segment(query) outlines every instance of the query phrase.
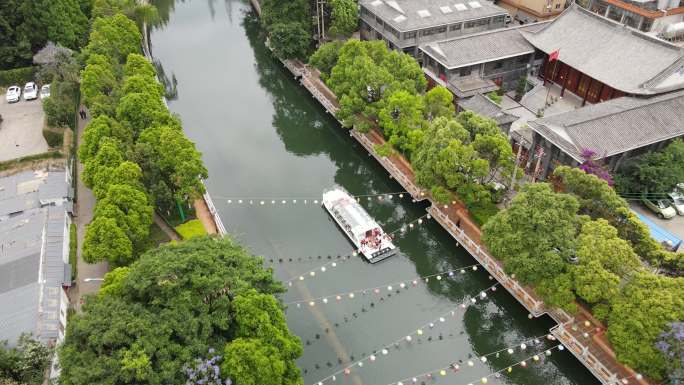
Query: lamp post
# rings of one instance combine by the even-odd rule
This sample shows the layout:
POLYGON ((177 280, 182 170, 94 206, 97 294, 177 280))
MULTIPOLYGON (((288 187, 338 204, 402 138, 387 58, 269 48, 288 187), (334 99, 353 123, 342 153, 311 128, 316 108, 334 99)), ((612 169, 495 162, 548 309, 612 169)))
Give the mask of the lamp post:
POLYGON ((104 281, 104 278, 85 278, 84 277, 83 282, 94 282, 98 281, 100 282, 104 281))

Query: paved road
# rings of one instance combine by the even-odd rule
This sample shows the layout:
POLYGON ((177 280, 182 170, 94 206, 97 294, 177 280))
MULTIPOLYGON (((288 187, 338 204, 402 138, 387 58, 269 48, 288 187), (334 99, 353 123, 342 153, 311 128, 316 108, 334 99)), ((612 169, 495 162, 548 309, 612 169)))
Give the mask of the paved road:
MULTIPOLYGON (((109 270, 107 262, 102 262, 94 264, 88 264, 82 258, 82 248, 85 232, 85 226, 92 220, 95 203, 95 198, 91 190, 84 185, 80 177, 83 170, 83 164, 78 163, 78 200, 75 206, 77 216, 74 221, 77 225, 78 251, 78 259, 77 263, 78 273, 78 277, 77 282, 71 290, 71 301, 77 311, 80 311, 81 303, 81 298, 85 295, 97 292, 101 284, 101 281, 85 282, 84 278, 101 278, 109 270)), ((85 121, 79 118, 78 131, 78 144, 80 145, 85 127, 90 118, 89 114, 85 121)))
POLYGON ((40 100, 24 101, 23 99, 16 103, 8 104, 3 93, 0 97, 0 115, 3 121, 0 124, 0 161, 15 159, 21 157, 45 152, 48 150, 48 146, 42 134, 44 119, 44 113, 40 100))

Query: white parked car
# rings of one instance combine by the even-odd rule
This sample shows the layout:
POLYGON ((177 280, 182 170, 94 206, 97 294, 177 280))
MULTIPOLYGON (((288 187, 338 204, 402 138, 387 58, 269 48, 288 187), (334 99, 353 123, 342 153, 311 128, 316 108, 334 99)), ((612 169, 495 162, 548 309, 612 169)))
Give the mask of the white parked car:
POLYGON ((674 192, 669 194, 669 199, 672 206, 676 211, 678 215, 680 215, 684 216, 684 194, 678 193, 679 192, 674 192))
POLYGON ((6 101, 9 103, 17 102, 20 100, 21 92, 21 88, 17 86, 10 86, 7 90, 6 97, 6 101))
POLYGON ((32 100, 37 99, 38 95, 38 89, 35 83, 33 82, 29 82, 25 84, 25 85, 23 93, 24 95, 24 100, 32 100))
POLYGON ((49 84, 41 86, 40 95, 41 100, 46 98, 50 96, 50 86, 49 84))

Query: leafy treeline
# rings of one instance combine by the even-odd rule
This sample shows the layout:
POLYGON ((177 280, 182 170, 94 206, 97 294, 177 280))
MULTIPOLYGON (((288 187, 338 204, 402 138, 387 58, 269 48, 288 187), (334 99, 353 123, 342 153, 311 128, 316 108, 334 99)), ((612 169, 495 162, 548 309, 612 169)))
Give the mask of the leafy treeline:
POLYGON ((328 32, 331 36, 338 37, 344 37, 351 36, 352 33, 358 29, 358 4, 356 0, 330 0, 330 27, 328 32))
POLYGON ((618 196, 606 181, 579 169, 563 166, 556 169, 554 176, 559 181, 561 192, 555 192, 548 183, 529 184, 513 199, 509 207, 495 215, 483 228, 483 241, 493 255, 504 263, 505 269, 523 283, 534 287, 548 305, 575 311, 575 300, 579 298, 590 306, 594 315, 608 324, 608 335, 620 361, 658 379, 665 375, 667 359, 655 346, 658 335, 662 333, 668 322, 684 319, 684 278, 674 278, 653 274, 643 265, 642 258, 649 263, 681 272, 684 267, 684 255, 666 251, 650 237, 648 230, 629 209, 627 202, 618 196))
POLYGON ((84 44, 89 26, 88 19, 90 14, 91 0, 2 0, 0 4, 0 70, 26 66, 31 65, 33 55, 50 41, 75 50, 84 44))
POLYGON ((451 200, 452 190, 468 205, 477 220, 483 222, 495 209, 492 202, 495 198, 492 183, 496 177, 508 180, 513 170, 513 154, 507 139, 493 120, 468 112, 454 114, 453 95, 445 87, 437 86, 425 93, 426 81, 419 64, 408 54, 388 49, 382 41, 366 41, 350 40, 345 43, 333 42, 322 45, 311 57, 310 63, 321 71, 321 76, 339 99, 340 107, 338 114, 344 125, 366 131, 375 126, 379 127, 387 140, 387 145, 377 149, 383 155, 389 155, 396 149, 410 159, 420 185, 431 190, 436 200, 443 202, 451 200))
POLYGON ((641 194, 648 194, 652 197, 665 198, 664 194, 671 192, 678 183, 684 182, 684 141, 678 139, 671 143, 661 151, 653 151, 627 160, 616 177, 616 187, 620 193, 633 197, 637 197, 641 194))
POLYGON ((86 165, 82 177, 85 184, 92 189, 97 199, 93 222, 87 227, 83 248, 85 261, 92 262, 106 259, 114 266, 128 265, 146 245, 154 209, 164 212, 172 210, 176 203, 199 198, 205 189, 199 178, 207 176, 207 172, 193 143, 184 136, 179 119, 170 113, 162 100, 164 88, 156 81, 154 68, 141 54, 141 37, 138 27, 131 19, 116 11, 125 2, 101 1, 94 4, 93 15, 109 15, 95 19, 87 46, 82 50, 86 67, 81 74, 81 88, 82 101, 89 109, 92 120, 86 128, 79 152, 80 161, 86 165))
POLYGON ((6 341, 0 343, 0 384, 5 385, 39 385, 44 383, 44 372, 49 365, 52 353, 50 348, 32 338, 28 334, 24 334, 19 339, 17 346, 12 348, 7 347, 6 341))
POLYGON ((147 252, 130 266, 118 268, 107 274, 101 292, 85 304, 84 312, 71 318, 67 328, 66 339, 58 354, 62 369, 60 385, 133 384, 268 384, 299 385, 304 384, 295 360, 302 354, 301 341, 288 330, 283 311, 274 294, 285 292, 284 288, 272 278, 272 270, 263 268, 263 260, 248 254, 245 249, 226 238, 220 239, 200 237, 178 244, 170 244, 147 252))
POLYGON ((284 59, 305 58, 309 53, 313 43, 313 23, 309 0, 261 0, 261 23, 269 34, 271 47, 277 56, 284 59))

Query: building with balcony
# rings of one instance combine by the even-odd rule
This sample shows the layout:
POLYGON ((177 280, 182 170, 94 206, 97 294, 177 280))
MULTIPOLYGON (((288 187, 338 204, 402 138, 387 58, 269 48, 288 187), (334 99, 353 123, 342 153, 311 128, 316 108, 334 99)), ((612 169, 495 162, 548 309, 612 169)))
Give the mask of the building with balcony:
POLYGON ((540 21, 549 20, 559 15, 566 8, 566 0, 499 0, 497 4, 509 11, 510 15, 516 20, 526 24, 540 21))
POLYGON ((423 0, 360 0, 359 4, 360 10, 360 35, 363 40, 384 40, 390 48, 400 50, 415 56, 419 53, 418 46, 422 44, 504 27, 508 14, 506 10, 486 0, 457 0, 451 1, 443 0, 439 1, 423 0))
POLYGON ((459 99, 467 98, 477 94, 483 94, 500 88, 513 89, 521 77, 537 74, 543 63, 544 55, 524 38, 522 31, 536 31, 543 27, 548 21, 534 24, 505 28, 423 44, 419 47, 423 58, 423 69, 430 83, 444 85, 459 99))

